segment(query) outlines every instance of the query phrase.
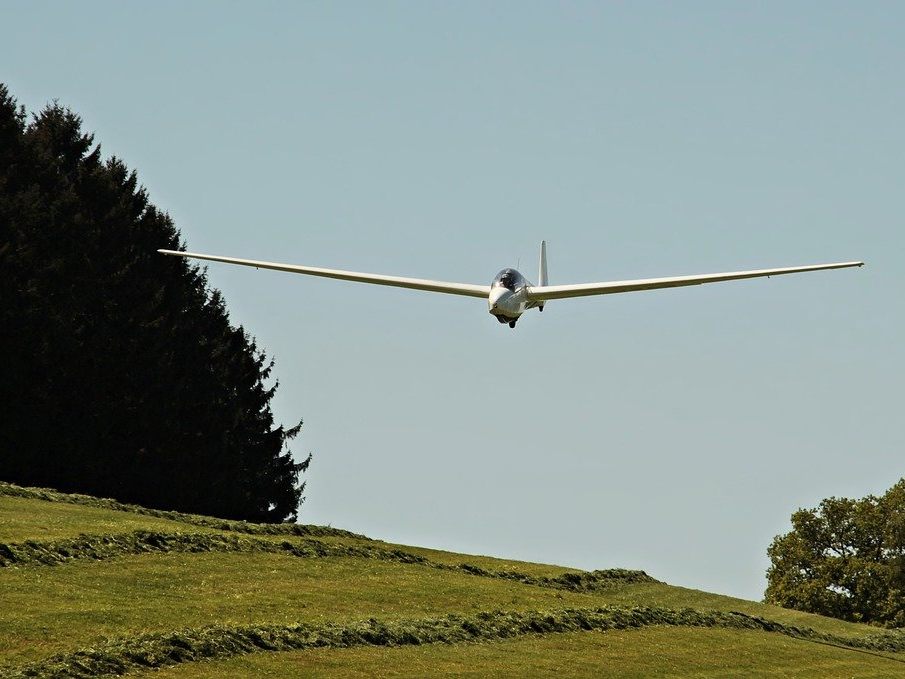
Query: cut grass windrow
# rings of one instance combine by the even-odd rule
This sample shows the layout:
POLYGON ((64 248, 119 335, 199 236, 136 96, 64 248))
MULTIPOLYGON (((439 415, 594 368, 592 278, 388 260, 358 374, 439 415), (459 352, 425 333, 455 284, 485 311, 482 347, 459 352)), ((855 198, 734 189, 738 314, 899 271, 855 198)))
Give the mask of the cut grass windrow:
POLYGON ((483 577, 506 579, 526 584, 580 592, 604 589, 616 583, 658 582, 642 571, 619 569, 563 574, 555 577, 531 575, 514 571, 492 571, 470 564, 445 564, 399 549, 387 549, 372 543, 354 545, 326 542, 311 538, 280 541, 248 536, 210 533, 171 533, 140 530, 116 535, 83 535, 76 538, 47 541, 27 541, 19 543, 0 543, 0 567, 54 566, 78 560, 106 560, 129 555, 178 553, 271 553, 303 558, 352 557, 421 565, 439 570, 452 571, 483 577))
POLYGON ((266 524, 258 524, 165 510, 150 509, 142 506, 123 503, 112 499, 98 498, 86 495, 64 493, 50 489, 23 487, 0 481, 0 495, 64 503, 117 511, 121 511, 180 522, 201 527, 253 535, 281 535, 323 537, 341 537, 368 540, 365 536, 332 527, 284 523, 266 524))
POLYGON ((631 629, 653 625, 744 629, 783 634, 798 639, 875 652, 905 652, 905 636, 891 633, 851 638, 817 632, 813 629, 794 627, 735 612, 703 612, 687 609, 601 607, 590 609, 570 609, 530 612, 484 612, 469 616, 451 615, 439 618, 392 621, 368 620, 348 625, 326 624, 265 625, 236 627, 218 626, 151 634, 125 639, 115 639, 96 646, 58 655, 10 670, 10 676, 25 678, 68 677, 74 679, 123 674, 133 671, 159 668, 207 659, 221 659, 255 652, 301 650, 315 648, 343 648, 355 646, 407 646, 440 643, 484 642, 531 635, 597 630, 631 629))

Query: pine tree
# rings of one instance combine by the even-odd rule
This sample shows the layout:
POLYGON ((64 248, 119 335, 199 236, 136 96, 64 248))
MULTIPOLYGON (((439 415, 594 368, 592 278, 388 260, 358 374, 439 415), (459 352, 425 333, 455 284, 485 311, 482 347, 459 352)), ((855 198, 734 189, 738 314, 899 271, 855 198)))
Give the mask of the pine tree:
POLYGON ((231 326, 222 295, 209 287, 204 271, 180 258, 164 258, 155 251, 159 248, 180 249, 180 235, 170 217, 151 204, 136 175, 115 157, 104 161, 92 135, 84 134, 80 117, 56 103, 47 106, 30 124, 5 87, 0 85, 0 352, 0 401, 5 423, 0 430, 0 479, 108 496, 148 505, 258 521, 294 520, 304 487, 298 480, 311 458, 296 464, 285 447, 301 428, 276 426, 269 406, 278 385, 267 386, 273 365, 243 328, 231 326))

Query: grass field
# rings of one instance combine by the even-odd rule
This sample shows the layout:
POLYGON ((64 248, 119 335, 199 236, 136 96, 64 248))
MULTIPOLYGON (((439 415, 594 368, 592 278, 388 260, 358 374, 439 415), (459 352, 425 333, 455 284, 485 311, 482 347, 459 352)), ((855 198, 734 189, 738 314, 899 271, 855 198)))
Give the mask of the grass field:
POLYGON ((905 635, 661 583, 631 570, 584 573, 573 569, 388 544, 342 531, 313 527, 265 527, 125 506, 118 503, 0 484, 0 676, 97 676, 126 673, 159 677, 271 676, 472 676, 905 677, 905 635))
POLYGON ((200 662, 138 675, 146 679, 218 679, 225 676, 247 678, 301 676, 322 679, 447 676, 468 677, 609 677, 625 679, 644 679, 652 677, 727 678, 786 677, 794 679, 825 679, 829 677, 886 678, 905 675, 905 665, 883 658, 760 632, 712 629, 651 627, 632 631, 578 632, 482 644, 440 645, 388 648, 317 649, 299 652, 253 654, 218 662, 200 662))
POLYGON ((0 543, 11 543, 29 540, 49 540, 75 537, 81 534, 109 534, 122 533, 140 529, 155 530, 186 530, 185 524, 171 520, 100 508, 59 502, 38 502, 34 499, 0 496, 0 543))

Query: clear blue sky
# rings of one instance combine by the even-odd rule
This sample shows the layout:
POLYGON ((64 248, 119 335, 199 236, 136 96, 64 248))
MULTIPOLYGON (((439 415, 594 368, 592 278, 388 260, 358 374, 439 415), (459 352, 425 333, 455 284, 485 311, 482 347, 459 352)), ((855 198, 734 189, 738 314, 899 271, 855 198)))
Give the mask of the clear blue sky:
POLYGON ((529 313, 514 332, 492 320, 482 301, 210 265, 210 282, 224 292, 234 322, 248 328, 277 362, 276 414, 286 423, 306 419, 294 451, 314 453, 302 521, 332 524, 389 540, 579 566, 641 568, 671 583, 760 599, 770 539, 787 530, 790 512, 829 496, 880 493, 905 474, 902 400, 905 365, 903 189, 905 185, 905 4, 892 2, 632 3, 446 3, 6 2, 0 8, 0 77, 32 112, 54 98, 79 112, 104 148, 137 170, 154 203, 174 216, 190 248, 203 252, 485 284, 501 267, 518 263, 534 279, 538 243, 548 239, 551 282, 564 283, 865 259, 863 269, 551 303, 544 314, 529 313))

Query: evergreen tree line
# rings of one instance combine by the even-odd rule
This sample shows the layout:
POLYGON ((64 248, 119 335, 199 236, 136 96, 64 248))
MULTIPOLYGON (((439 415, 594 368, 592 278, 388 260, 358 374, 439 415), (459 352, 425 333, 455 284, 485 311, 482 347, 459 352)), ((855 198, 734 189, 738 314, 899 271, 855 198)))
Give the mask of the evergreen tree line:
POLYGON ((295 463, 286 447, 302 426, 276 426, 270 406, 277 384, 269 385, 273 365, 243 328, 231 326, 222 295, 208 286, 204 271, 186 260, 158 255, 157 248, 181 249, 180 234, 169 216, 152 205, 136 177, 118 158, 103 159, 92 134, 83 133, 81 117, 54 102, 29 121, 5 85, 0 84, 0 465, 0 478, 11 482, 110 497, 147 506, 268 522, 295 519, 305 484, 298 481, 311 459, 295 463))

